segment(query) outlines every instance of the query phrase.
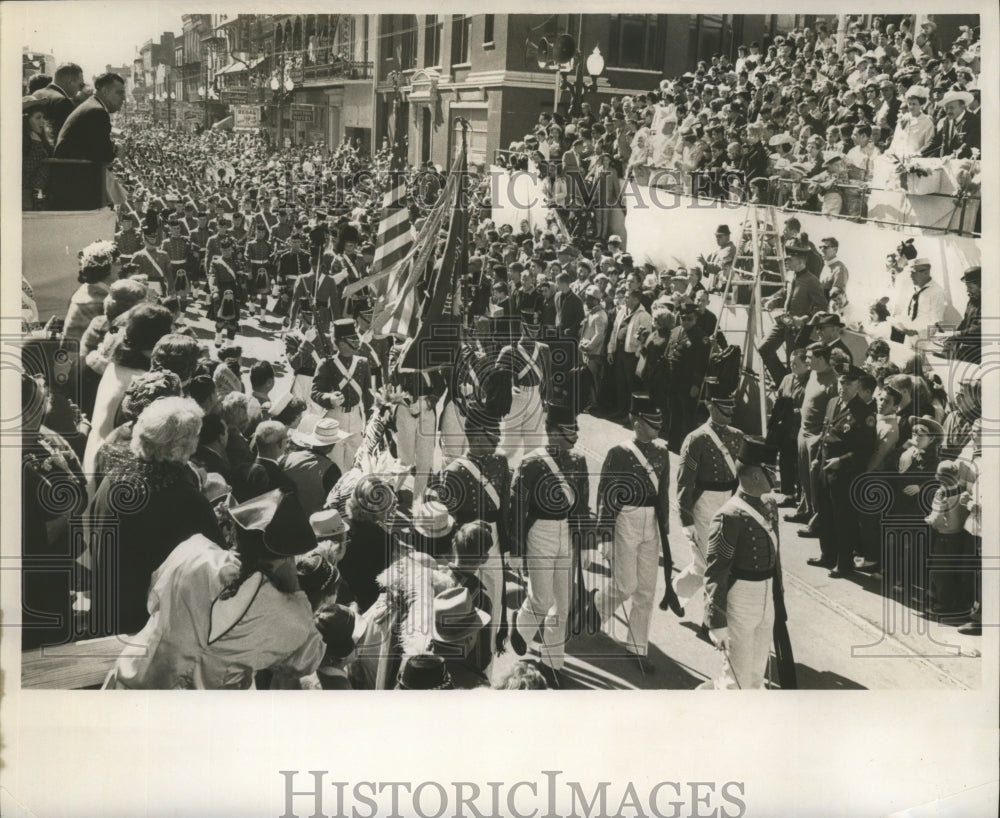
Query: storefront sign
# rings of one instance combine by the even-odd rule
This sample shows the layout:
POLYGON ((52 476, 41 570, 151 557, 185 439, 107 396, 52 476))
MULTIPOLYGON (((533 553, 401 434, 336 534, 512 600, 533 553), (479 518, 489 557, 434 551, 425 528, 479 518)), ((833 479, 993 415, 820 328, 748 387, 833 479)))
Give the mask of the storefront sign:
POLYGON ((231 90, 223 90, 221 96, 223 102, 234 105, 245 105, 249 102, 248 97, 248 89, 233 89, 231 90))
POLYGON ((291 107, 291 120, 294 122, 305 122, 310 123, 314 122, 314 109, 312 105, 293 104, 291 107))
POLYGON ((261 110, 259 106, 253 105, 234 105, 232 108, 234 120, 234 129, 251 129, 255 130, 260 127, 261 119, 261 110))

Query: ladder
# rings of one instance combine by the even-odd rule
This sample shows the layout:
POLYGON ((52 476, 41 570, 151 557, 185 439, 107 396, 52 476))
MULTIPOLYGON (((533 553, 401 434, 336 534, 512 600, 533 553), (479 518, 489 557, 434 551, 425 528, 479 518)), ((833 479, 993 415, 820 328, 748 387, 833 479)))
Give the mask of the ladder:
POLYGON ((776 208, 766 205, 749 204, 739 233, 736 256, 728 274, 722 294, 722 307, 719 330, 723 329, 724 318, 746 309, 746 327, 742 353, 742 367, 745 376, 758 378, 761 430, 766 428, 767 415, 765 385, 765 373, 762 366, 759 376, 753 369, 753 360, 756 349, 755 341, 763 328, 761 284, 765 276, 780 276, 774 283, 784 288, 786 280, 786 259, 777 222, 776 208), (737 293, 748 292, 747 296, 737 298, 737 293))

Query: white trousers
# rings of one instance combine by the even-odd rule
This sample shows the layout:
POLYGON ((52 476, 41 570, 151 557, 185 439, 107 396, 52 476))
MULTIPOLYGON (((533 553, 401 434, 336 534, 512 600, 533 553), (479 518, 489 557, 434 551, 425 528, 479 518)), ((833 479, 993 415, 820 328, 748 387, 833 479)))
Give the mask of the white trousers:
POLYGON ((733 494, 728 491, 704 491, 695 503, 693 510, 695 531, 694 542, 689 542, 692 560, 678 575, 673 582, 674 590, 681 605, 686 606, 689 601, 703 589, 705 571, 707 567, 708 537, 711 521, 720 508, 733 494))
POLYGON ((727 598, 727 615, 729 642, 728 655, 724 657, 722 670, 719 678, 715 683, 715 689, 763 689, 770 649, 773 641, 773 628, 775 617, 772 592, 772 580, 756 581, 737 580, 730 589, 727 598))
POLYGON ((566 520, 536 520, 527 534, 526 552, 529 575, 527 594, 517 616, 517 628, 526 643, 530 644, 539 628, 542 628, 541 662, 555 669, 561 669, 565 661, 565 647, 570 608, 570 596, 572 565, 569 526, 566 520))
POLYGON ((510 467, 515 470, 526 453, 544 445, 547 441, 545 430, 545 414, 540 392, 538 387, 515 387, 513 391, 511 409, 501 422, 501 435, 499 449, 507 458, 510 467))
POLYGON ((463 454, 467 442, 464 425, 464 418, 456 407, 454 401, 449 400, 444 408, 441 423, 440 441, 442 456, 442 468, 446 468, 451 462, 463 454))
POLYGON ((421 398, 409 406, 399 405, 396 410, 397 448, 398 458, 404 466, 414 469, 414 479, 413 494, 414 502, 420 501, 433 468, 434 453, 437 424, 435 409, 428 398, 421 398))
POLYGON ((625 506, 617 516, 611 558, 613 581, 607 590, 603 587, 598 590, 595 600, 605 628, 611 630, 612 618, 620 605, 630 598, 632 602, 627 618, 629 628, 625 648, 631 652, 645 656, 659 566, 660 546, 658 525, 654 507, 625 506))
POLYGON ((329 456, 332 461, 345 473, 353 467, 355 457, 362 443, 365 427, 365 419, 361 403, 351 409, 346 411, 339 407, 327 410, 326 417, 334 419, 338 421, 342 430, 351 433, 350 437, 334 447, 329 456))

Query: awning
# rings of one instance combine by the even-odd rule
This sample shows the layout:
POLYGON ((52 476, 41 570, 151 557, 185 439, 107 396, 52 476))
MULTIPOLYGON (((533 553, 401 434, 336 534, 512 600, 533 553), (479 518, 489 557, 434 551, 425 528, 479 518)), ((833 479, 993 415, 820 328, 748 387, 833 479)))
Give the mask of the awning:
MULTIPOLYGON (((215 72, 215 76, 227 74, 242 73, 248 70, 247 64, 241 61, 236 61, 215 72)), ((267 59, 267 55, 249 63, 250 70, 254 69, 267 59)))
POLYGON ((234 118, 232 115, 214 123, 210 128, 214 130, 232 130, 234 126, 234 118))

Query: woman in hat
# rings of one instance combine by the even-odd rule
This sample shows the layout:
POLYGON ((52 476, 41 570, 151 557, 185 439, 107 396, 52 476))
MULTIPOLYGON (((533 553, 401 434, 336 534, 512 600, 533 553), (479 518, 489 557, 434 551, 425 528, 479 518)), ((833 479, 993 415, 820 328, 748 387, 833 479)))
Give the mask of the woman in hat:
POLYGON ((44 204, 45 192, 48 186, 49 170, 46 160, 52 158, 54 151, 54 139, 45 118, 43 101, 30 96, 25 96, 22 101, 22 210, 27 211, 41 209, 44 204))
POLYGON ((257 672, 269 670, 295 679, 315 672, 324 656, 324 643, 315 626, 311 607, 305 593, 299 589, 294 558, 314 548, 317 541, 296 498, 277 490, 228 509, 236 530, 237 552, 227 551, 200 533, 187 538, 174 549, 154 575, 149 597, 150 619, 122 653, 105 687, 133 689, 249 689, 257 672))
POLYGON ((907 91, 904 98, 907 111, 900 116, 887 152, 899 157, 920 155, 934 138, 935 130, 934 120, 923 111, 929 96, 929 89, 919 85, 913 85, 907 91))
POLYGON ((64 322, 63 337, 66 341, 78 341, 86 330, 92 319, 102 313, 104 301, 109 293, 111 283, 116 279, 121 268, 118 251, 113 243, 105 240, 100 240, 90 244, 78 253, 79 271, 77 278, 81 285, 70 299, 64 322))

